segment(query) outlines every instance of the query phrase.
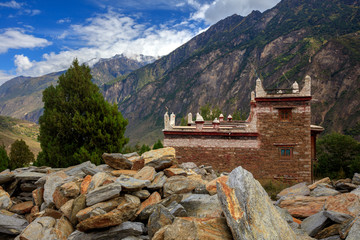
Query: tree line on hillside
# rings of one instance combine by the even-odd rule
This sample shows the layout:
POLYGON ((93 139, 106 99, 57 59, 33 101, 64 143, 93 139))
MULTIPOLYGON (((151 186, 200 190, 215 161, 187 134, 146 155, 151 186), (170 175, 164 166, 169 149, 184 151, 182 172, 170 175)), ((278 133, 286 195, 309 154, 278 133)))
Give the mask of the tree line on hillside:
MULTIPOLYGON (((142 153, 151 150, 150 146, 137 144, 133 147, 127 146, 128 140, 124 135, 127 121, 118 110, 116 104, 112 105, 105 101, 97 86, 91 82, 90 68, 84 64, 80 65, 75 59, 67 72, 60 76, 56 87, 51 86, 43 91, 44 113, 39 119, 40 129, 39 139, 42 150, 35 161, 34 157, 29 148, 23 140, 17 140, 12 144, 9 156, 7 154, 4 146, 0 146, 0 171, 8 168, 13 169, 29 165, 32 161, 36 166, 66 167, 88 161, 98 165, 102 163, 101 155, 105 152, 120 152, 124 153, 135 152, 142 153)), ((355 172, 360 172, 360 143, 350 136, 337 133, 333 133, 320 138, 317 142, 317 152, 318 160, 314 165, 316 177, 327 176, 334 178, 352 177, 355 172)), ((199 109, 205 120, 212 120, 220 115, 221 111, 218 107, 211 107, 209 103, 199 109)), ((242 110, 234 113, 233 119, 246 120, 246 115, 242 110)), ((154 144, 152 149, 163 148, 162 142, 159 140, 154 144)))

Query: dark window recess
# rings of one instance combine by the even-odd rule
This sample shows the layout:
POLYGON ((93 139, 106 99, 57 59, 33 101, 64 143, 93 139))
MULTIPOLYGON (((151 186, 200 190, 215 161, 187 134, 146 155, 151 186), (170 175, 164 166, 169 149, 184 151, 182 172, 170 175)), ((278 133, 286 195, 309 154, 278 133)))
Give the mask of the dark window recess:
POLYGON ((283 148, 279 148, 280 154, 280 159, 292 159, 293 152, 293 148, 291 147, 281 147, 283 148))
POLYGON ((285 108, 283 109, 279 109, 278 112, 279 110, 279 115, 280 121, 285 121, 287 122, 292 120, 292 109, 290 108, 285 108))

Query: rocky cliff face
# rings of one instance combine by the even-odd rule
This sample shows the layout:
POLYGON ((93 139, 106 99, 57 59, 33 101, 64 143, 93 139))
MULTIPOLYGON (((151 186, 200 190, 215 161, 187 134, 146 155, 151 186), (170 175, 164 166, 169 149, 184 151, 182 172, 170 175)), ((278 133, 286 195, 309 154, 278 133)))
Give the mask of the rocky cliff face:
POLYGON ((272 9, 262 13, 255 11, 246 17, 235 15, 229 17, 212 26, 209 30, 197 36, 168 55, 153 63, 135 71, 106 90, 104 94, 109 101, 117 102, 120 110, 129 121, 128 134, 133 141, 141 139, 148 143, 161 136, 162 117, 167 108, 176 114, 179 120, 189 112, 196 113, 203 104, 218 105, 225 115, 240 109, 248 111, 249 107, 250 93, 255 87, 256 77, 262 78, 266 88, 287 88, 295 79, 302 86, 305 74, 313 77, 313 123, 323 125, 327 132, 340 131, 355 125, 360 118, 357 108, 359 101, 359 67, 360 63, 359 40, 359 2, 334 0, 330 1, 308 0, 304 1, 284 0, 272 9))

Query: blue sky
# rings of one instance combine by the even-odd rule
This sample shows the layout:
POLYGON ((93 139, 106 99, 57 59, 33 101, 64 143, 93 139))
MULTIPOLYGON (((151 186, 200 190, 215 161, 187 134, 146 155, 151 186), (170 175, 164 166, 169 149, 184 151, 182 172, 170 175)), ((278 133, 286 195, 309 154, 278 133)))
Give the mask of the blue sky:
POLYGON ((87 62, 90 66, 101 58, 108 58, 118 54, 124 54, 130 58, 140 54, 158 57, 169 53, 209 27, 218 21, 233 14, 245 16, 253 10, 263 11, 276 5, 280 0, 138 0, 63 0, 59 1, 39 0, 0 0, 0 85, 6 81, 16 76, 39 76, 56 71, 66 70, 76 56, 80 62, 87 62))

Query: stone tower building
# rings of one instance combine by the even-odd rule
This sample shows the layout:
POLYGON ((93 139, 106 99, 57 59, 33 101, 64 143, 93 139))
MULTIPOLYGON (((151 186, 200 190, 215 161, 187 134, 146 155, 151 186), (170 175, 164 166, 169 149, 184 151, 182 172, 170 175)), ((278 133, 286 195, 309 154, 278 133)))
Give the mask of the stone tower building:
POLYGON ((230 171, 239 165, 251 172, 257 178, 290 180, 311 182, 313 177, 312 172, 312 162, 316 158, 315 151, 316 135, 323 131, 322 127, 311 125, 311 78, 306 75, 304 87, 300 91, 297 82, 293 84, 292 89, 283 89, 265 90, 260 79, 257 79, 255 92, 251 92, 250 113, 247 121, 233 121, 230 114, 225 122, 222 115, 211 122, 205 122, 198 113, 194 124, 191 113, 188 118, 188 126, 176 126, 174 113, 169 119, 168 113, 165 114, 164 145, 174 147, 176 151, 179 162, 191 161, 200 164, 210 165, 221 171, 230 171))

